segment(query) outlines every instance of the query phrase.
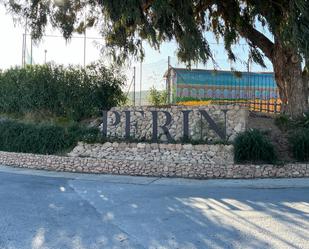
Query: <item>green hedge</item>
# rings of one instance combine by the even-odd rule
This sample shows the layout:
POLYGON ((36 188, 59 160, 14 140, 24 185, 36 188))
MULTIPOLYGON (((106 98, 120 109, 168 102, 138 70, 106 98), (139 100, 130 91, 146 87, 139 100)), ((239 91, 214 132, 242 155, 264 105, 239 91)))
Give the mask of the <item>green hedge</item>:
POLYGON ((76 121, 86 118, 99 115, 102 109, 109 109, 110 107, 119 105, 126 100, 121 88, 124 83, 124 77, 118 71, 105 68, 101 63, 96 63, 83 68, 75 66, 65 67, 51 64, 45 65, 28 66, 24 68, 13 68, 0 73, 0 112, 8 114, 23 115, 31 113, 49 116, 66 117, 76 121))
POLYGON ((239 134, 236 138, 234 142, 234 161, 240 163, 244 162, 265 163, 274 163, 277 159, 274 147, 268 139, 258 130, 252 129, 254 130, 249 130, 239 134))
POLYGON ((305 129, 299 129, 291 133, 289 139, 290 144, 293 155, 293 157, 299 161, 309 161, 309 129, 307 128, 303 128, 305 129))
POLYGON ((50 124, 39 124, 23 123, 9 120, 11 121, 0 121, 0 150, 2 151, 47 154, 55 154, 67 151, 74 147, 78 141, 93 142, 102 142, 103 140, 98 129, 94 128, 87 128, 77 125, 73 125, 66 127, 50 124))

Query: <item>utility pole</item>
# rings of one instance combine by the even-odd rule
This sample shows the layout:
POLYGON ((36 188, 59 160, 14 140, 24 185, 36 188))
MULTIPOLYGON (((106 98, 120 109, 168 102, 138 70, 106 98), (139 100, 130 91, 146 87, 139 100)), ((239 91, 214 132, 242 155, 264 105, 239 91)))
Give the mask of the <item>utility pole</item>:
POLYGON ((47 60, 46 62, 47 56, 47 49, 45 49, 44 52, 45 53, 44 58, 44 64, 46 64, 47 60))
POLYGON ((252 97, 251 94, 252 95, 251 82, 250 76, 251 68, 251 57, 249 57, 247 63, 247 67, 248 81, 249 81, 248 83, 249 87, 247 87, 248 91, 247 95, 249 95, 250 93, 250 98, 252 97))
POLYGON ((142 60, 140 63, 140 87, 139 102, 140 107, 142 104, 142 60))
POLYGON ((27 43, 27 31, 28 19, 26 18, 25 28, 24 35, 24 52, 23 57, 24 57, 23 61, 24 59, 24 64, 23 66, 27 65, 26 64, 26 59, 27 43))
POLYGON ((22 66, 23 68, 25 63, 24 62, 24 57, 25 43, 25 35, 23 32, 22 36, 23 34, 22 39, 22 60, 21 64, 22 62, 22 66))
POLYGON ((34 64, 33 63, 33 41, 31 36, 30 44, 31 42, 30 53, 30 65, 34 64))
POLYGON ((87 39, 86 34, 86 30, 87 24, 86 26, 87 21, 86 12, 84 15, 84 53, 83 64, 85 69, 86 65, 86 43, 87 39))
POLYGON ((86 35, 86 29, 85 27, 84 34, 84 55, 83 62, 85 68, 86 66, 86 38, 87 40, 86 35))
POLYGON ((171 67, 170 62, 170 56, 168 56, 168 65, 167 80, 167 91, 168 95, 167 93, 168 99, 168 104, 172 103, 171 102, 171 88, 170 75, 170 71, 171 67))
POLYGON ((135 94, 136 96, 136 67, 134 67, 133 82, 133 105, 134 107, 136 105, 135 101, 136 97, 135 94))
POLYGON ((26 19, 25 28, 24 30, 22 44, 22 66, 23 68, 26 64, 26 52, 27 48, 26 44, 27 34, 27 17, 26 19))

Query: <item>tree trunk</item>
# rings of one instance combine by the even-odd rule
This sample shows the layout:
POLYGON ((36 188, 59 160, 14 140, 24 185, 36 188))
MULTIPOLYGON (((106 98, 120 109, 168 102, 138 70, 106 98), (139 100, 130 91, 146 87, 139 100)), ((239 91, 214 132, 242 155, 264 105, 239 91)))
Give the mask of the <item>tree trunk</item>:
POLYGON ((294 118, 300 117, 304 113, 308 111, 308 86, 307 77, 303 76, 301 61, 300 57, 293 49, 289 48, 285 48, 278 42, 276 42, 273 53, 272 61, 274 69, 275 77, 279 90, 280 97, 282 102, 282 107, 281 112, 286 114, 294 118))

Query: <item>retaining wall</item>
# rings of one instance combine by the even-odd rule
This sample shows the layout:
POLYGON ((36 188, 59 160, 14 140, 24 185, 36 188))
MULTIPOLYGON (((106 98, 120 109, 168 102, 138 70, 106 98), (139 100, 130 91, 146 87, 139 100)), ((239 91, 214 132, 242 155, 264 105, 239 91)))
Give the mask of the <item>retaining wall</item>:
POLYGON ((90 173, 115 174, 126 175, 152 176, 159 177, 173 177, 196 178, 202 179, 211 178, 259 178, 292 177, 309 177, 309 164, 287 164, 283 166, 263 165, 212 164, 188 163, 178 163, 135 160, 123 160, 82 157, 70 157, 43 155, 26 154, 22 153, 0 152, 0 164, 10 166, 24 168, 58 171, 90 173))
POLYGON ((216 164, 220 165, 225 164, 233 164, 234 160, 233 149, 232 145, 217 144, 213 145, 204 144, 200 145, 184 144, 169 144, 147 143, 132 143, 120 142, 122 143, 115 142, 113 143, 107 142, 103 144, 88 144, 80 142, 68 155, 74 157, 86 157, 116 160, 141 161, 146 162, 155 162, 159 164, 162 162, 178 164, 198 164, 203 165, 212 164, 216 164))

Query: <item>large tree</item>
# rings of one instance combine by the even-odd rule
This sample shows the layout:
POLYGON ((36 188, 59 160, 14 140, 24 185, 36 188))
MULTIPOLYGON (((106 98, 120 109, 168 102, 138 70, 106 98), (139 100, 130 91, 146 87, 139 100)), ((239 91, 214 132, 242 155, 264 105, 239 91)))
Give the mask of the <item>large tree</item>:
POLYGON ((32 36, 36 39, 40 39, 43 34, 48 23, 61 30, 65 38, 69 39, 73 32, 82 32, 88 27, 97 26, 105 40, 106 47, 111 53, 116 61, 121 62, 131 55, 141 58, 144 56, 142 41, 146 40, 153 47, 159 50, 160 44, 165 41, 175 40, 178 45, 177 55, 180 60, 188 63, 200 61, 206 63, 206 61, 213 58, 205 33, 212 32, 219 38, 223 39, 229 59, 236 60, 232 47, 243 37, 249 45, 249 54, 253 61, 263 66, 265 57, 272 62, 276 79, 283 104, 283 111, 294 117, 298 116, 308 110, 308 84, 309 32, 309 0, 303 0, 147 0, 10 0, 6 0, 6 6, 13 13, 26 18, 31 29, 32 36))

